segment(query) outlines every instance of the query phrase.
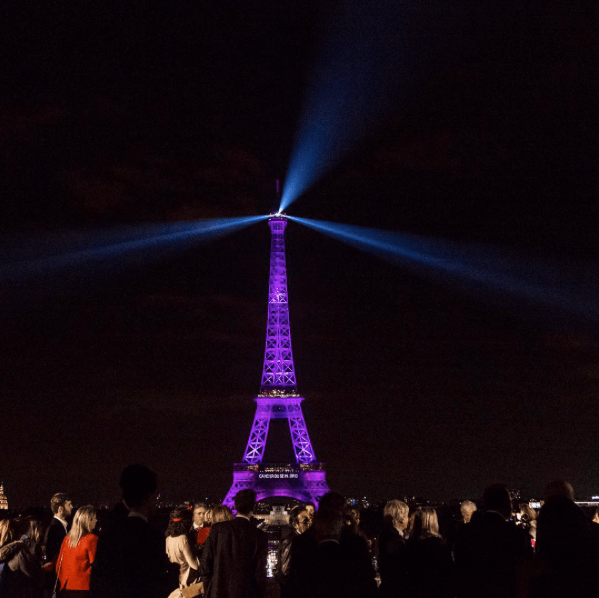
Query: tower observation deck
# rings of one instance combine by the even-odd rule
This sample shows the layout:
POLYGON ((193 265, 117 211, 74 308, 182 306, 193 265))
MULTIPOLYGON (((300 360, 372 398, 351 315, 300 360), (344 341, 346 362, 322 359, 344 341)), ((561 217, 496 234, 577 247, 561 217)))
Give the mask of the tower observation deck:
POLYGON ((233 467, 233 483, 223 503, 232 507, 235 494, 242 489, 255 489, 258 500, 278 496, 290 497, 305 502, 317 502, 328 489, 324 464, 317 461, 309 436, 301 405, 303 398, 298 393, 291 339, 284 235, 287 224, 285 214, 275 214, 268 221, 271 232, 271 242, 266 342, 260 392, 254 400, 258 404, 242 463, 236 463, 233 467), (287 419, 295 458, 295 463, 263 463, 270 422, 274 419, 287 419))

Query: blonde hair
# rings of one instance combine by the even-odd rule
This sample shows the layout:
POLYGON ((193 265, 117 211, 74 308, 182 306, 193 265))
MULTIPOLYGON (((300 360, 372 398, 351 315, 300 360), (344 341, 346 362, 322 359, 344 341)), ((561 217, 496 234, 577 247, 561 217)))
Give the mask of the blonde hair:
POLYGON ((524 503, 520 505, 520 512, 522 516, 527 518, 529 522, 535 521, 537 518, 537 514, 535 510, 531 508, 529 504, 524 503))
POLYGON ((91 505, 86 505, 79 508, 75 514, 71 529, 68 534, 69 539, 68 541, 71 548, 76 547, 82 537, 92 531, 91 522, 92 518, 96 516, 96 509, 91 505))
POLYGON ((390 501, 385 505, 384 510, 384 517, 390 519, 393 524, 399 523, 403 523, 407 518, 409 513, 409 509, 408 505, 401 501, 395 499, 390 501))
POLYGON ((475 503, 469 500, 466 500, 461 503, 460 510, 464 519, 470 518, 475 511, 477 511, 477 507, 475 503))
POLYGON ((435 509, 428 507, 419 507, 413 515, 413 517, 410 522, 410 527, 409 532, 411 537, 417 538, 436 537, 440 537, 438 519, 435 509))
POLYGON ((10 519, 5 519, 0 522, 0 547, 1 547, 15 540, 17 535, 16 530, 15 522, 10 519))
POLYGON ((230 508, 224 505, 218 505, 212 508, 212 523, 214 523, 233 520, 233 514, 230 508))

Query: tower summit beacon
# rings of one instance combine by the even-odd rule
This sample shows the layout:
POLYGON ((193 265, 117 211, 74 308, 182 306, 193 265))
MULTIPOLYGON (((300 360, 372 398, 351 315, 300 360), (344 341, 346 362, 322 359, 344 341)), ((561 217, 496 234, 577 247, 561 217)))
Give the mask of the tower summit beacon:
POLYGON ((284 233, 288 222, 283 213, 272 214, 268 222, 271 232, 271 244, 266 342, 260 390, 259 395, 253 400, 257 403, 255 416, 242 463, 236 463, 233 467, 233 483, 223 503, 232 507, 234 495, 241 489, 254 489, 258 500, 275 496, 290 497, 305 502, 317 502, 328 490, 324 464, 317 461, 309 436, 301 405, 303 398, 297 392, 297 383, 291 341, 284 233), (270 423, 274 419, 287 419, 295 458, 294 463, 267 463, 263 461, 270 423))

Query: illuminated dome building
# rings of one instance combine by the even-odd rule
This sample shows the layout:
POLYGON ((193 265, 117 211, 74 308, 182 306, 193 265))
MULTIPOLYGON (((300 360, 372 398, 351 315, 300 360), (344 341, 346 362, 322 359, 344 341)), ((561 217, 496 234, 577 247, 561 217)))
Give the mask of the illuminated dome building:
POLYGON ((0 483, 0 510, 5 509, 3 510, 8 510, 8 503, 6 495, 5 495, 3 483, 0 483))

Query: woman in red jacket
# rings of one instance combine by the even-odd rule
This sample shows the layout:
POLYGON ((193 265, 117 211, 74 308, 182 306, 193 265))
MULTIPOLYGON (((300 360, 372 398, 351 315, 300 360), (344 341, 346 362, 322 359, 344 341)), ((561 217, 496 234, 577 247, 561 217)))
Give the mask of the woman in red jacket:
POLYGON ((96 511, 93 506, 89 505, 78 508, 74 517, 71 529, 63 541, 57 563, 57 572, 61 590, 60 597, 88 596, 90 587, 91 568, 96 553, 98 537, 92 533, 97 522, 96 511))

